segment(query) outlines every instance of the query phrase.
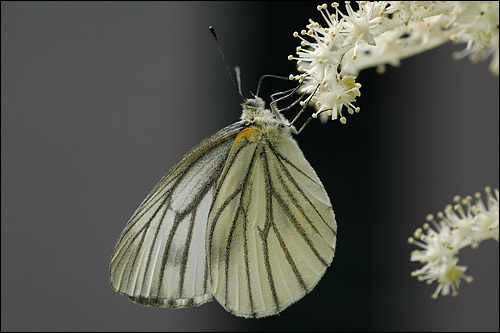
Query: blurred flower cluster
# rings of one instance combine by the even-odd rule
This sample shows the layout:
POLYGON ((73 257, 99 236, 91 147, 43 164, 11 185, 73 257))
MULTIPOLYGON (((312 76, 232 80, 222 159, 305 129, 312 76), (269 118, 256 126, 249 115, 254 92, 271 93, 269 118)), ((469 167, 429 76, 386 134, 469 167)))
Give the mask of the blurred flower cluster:
POLYGON ((300 45, 296 49, 296 55, 290 55, 287 59, 296 61, 300 74, 296 75, 291 74, 290 79, 298 80, 302 85, 299 91, 307 96, 309 104, 317 108, 312 117, 320 116, 322 121, 339 119, 343 124, 347 119, 341 114, 344 108, 351 114, 360 110, 353 104, 360 95, 361 84, 356 82, 356 76, 363 69, 374 67, 382 74, 386 65, 399 66, 401 59, 421 53, 450 41, 457 43, 466 43, 466 48, 452 55, 456 59, 467 57, 474 62, 485 60, 491 56, 490 71, 498 76, 499 72, 499 1, 372 1, 360 1, 354 2, 346 1, 344 12, 336 2, 331 4, 331 9, 325 4, 316 7, 325 21, 321 24, 311 19, 305 30, 293 33, 300 41, 300 45))
POLYGON ((480 193, 476 193, 474 199, 469 196, 462 198, 458 196, 454 197, 455 204, 446 206, 443 212, 437 213, 438 223, 432 214, 427 216, 427 221, 422 228, 418 228, 408 240, 409 244, 414 244, 422 248, 411 253, 411 261, 417 261, 423 264, 423 267, 412 272, 412 276, 416 276, 421 281, 425 281, 430 284, 437 280, 438 285, 432 297, 437 298, 439 294, 446 295, 451 294, 457 296, 461 279, 471 283, 472 277, 464 274, 468 267, 458 265, 458 254, 461 249, 470 246, 476 249, 482 241, 488 239, 499 240, 499 191, 495 190, 494 196, 490 187, 486 187, 486 201, 482 200, 480 193))

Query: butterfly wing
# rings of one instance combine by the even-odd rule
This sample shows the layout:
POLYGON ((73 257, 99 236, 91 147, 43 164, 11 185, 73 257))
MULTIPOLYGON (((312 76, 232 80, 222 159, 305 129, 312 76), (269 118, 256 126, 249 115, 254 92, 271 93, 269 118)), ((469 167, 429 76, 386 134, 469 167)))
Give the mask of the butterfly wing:
POLYGON ((236 136, 241 130, 242 122, 238 122, 221 130, 203 141, 186 154, 157 184, 135 212, 124 229, 115 246, 111 260, 110 271, 110 282, 116 291, 129 296, 133 301, 147 305, 171 307, 185 307, 203 304, 213 298, 209 272, 207 268, 205 239, 208 213, 213 200, 215 182, 219 175, 236 136))
POLYGON ((238 316, 249 317, 263 317, 276 314, 301 298, 315 287, 332 261, 335 250, 337 225, 329 198, 321 182, 295 142, 290 135, 268 137, 253 126, 242 131, 235 141, 219 180, 209 218, 207 233, 207 243, 214 296, 228 311, 238 316))

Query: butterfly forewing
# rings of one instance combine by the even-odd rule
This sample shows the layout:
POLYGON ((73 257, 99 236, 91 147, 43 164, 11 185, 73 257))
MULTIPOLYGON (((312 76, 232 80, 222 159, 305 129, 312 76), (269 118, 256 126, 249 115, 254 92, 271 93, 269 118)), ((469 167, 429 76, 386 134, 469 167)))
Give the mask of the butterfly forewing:
POLYGON ((199 305, 213 298, 209 272, 207 264, 205 240, 206 236, 207 219, 213 199, 215 183, 223 167, 236 135, 242 130, 243 122, 238 122, 219 131, 196 146, 177 163, 158 183, 132 216, 117 242, 112 256, 110 268, 110 281, 115 290, 129 296, 132 300, 144 304, 157 306, 180 307, 199 305))
POLYGON ((337 226, 328 195, 316 174, 289 133, 270 136, 253 126, 242 132, 236 139, 220 177, 210 213, 207 234, 207 248, 211 268, 212 286, 215 298, 231 313, 245 317, 263 317, 276 314, 301 298, 314 288, 332 261, 335 252, 336 232, 337 226))

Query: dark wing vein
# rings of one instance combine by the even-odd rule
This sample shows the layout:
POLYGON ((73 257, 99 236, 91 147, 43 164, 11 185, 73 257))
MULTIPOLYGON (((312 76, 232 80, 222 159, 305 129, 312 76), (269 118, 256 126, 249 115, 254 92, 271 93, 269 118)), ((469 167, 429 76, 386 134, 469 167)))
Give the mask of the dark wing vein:
MULTIPOLYGON (((324 266, 328 266, 328 265, 324 258, 320 255, 318 251, 304 229, 298 221, 296 217, 290 209, 285 201, 280 194, 272 184, 270 190, 271 195, 275 198, 281 208, 297 231, 318 259, 324 266)), ((289 193, 295 205, 299 207, 300 205, 294 198, 287 186, 279 174, 279 172, 275 172, 280 183, 283 188, 287 189, 287 193, 289 193)), ((315 231, 319 233, 307 216, 304 213, 304 216, 308 222, 312 225, 315 231)), ((301 188, 297 186, 297 189, 302 196, 306 197, 301 188)), ((272 147, 272 143, 268 142, 269 147, 272 147)), ((274 156, 278 158, 278 154, 274 156)), ((293 179, 293 177, 289 176, 293 179)))
MULTIPOLYGON (((313 182, 317 184, 317 182, 308 175, 301 170, 292 162, 276 150, 270 142, 269 144, 272 152, 275 156, 278 163, 281 169, 288 179, 300 193, 302 198, 316 211, 317 215, 321 217, 322 222, 336 235, 336 231, 327 222, 323 216, 312 203, 308 197, 304 193, 288 169, 286 168, 285 163, 301 174, 306 177, 313 182)), ((296 203, 297 201, 290 193, 292 192, 287 192, 290 196, 296 203)), ((296 204, 297 208, 301 209, 301 213, 305 215, 302 209, 296 204)), ((276 172, 276 174, 281 178, 280 174, 276 172)), ((313 224, 313 227, 316 231, 316 228, 313 224)), ((318 186, 322 186, 320 183, 318 186)), ((308 219, 309 223, 311 221, 308 219)))
POLYGON ((275 223, 273 219, 272 195, 274 191, 271 179, 269 164, 267 157, 267 152, 265 148, 266 146, 262 144, 262 153, 261 153, 264 170, 265 180, 266 206, 266 219, 264 229, 259 231, 262 242, 264 259, 266 271, 276 310, 279 311, 280 305, 277 293, 274 279, 270 263, 269 256, 268 242, 269 238, 269 231, 272 225, 275 223))

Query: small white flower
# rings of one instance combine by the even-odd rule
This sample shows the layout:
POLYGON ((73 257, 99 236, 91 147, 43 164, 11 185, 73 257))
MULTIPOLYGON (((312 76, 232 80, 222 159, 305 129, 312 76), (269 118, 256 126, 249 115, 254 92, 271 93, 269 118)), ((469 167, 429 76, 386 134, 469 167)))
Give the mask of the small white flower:
MULTIPOLYGON (((337 12, 343 17, 343 22, 341 22, 342 29, 341 32, 348 37, 344 41, 344 45, 355 44, 354 49, 356 49, 356 46, 365 42, 370 45, 376 45, 375 39, 371 31, 381 23, 383 12, 387 4, 386 2, 359 2, 359 11, 354 11, 349 2, 346 2, 346 7, 347 15, 346 15, 339 11, 337 12)), ((354 51, 354 56, 357 54, 354 51)))
POLYGON ((472 208, 475 212, 477 219, 474 228, 474 237, 473 241, 478 243, 485 239, 494 239, 499 242, 499 207, 500 197, 499 190, 495 188, 495 197, 491 192, 491 187, 486 187, 485 191, 487 195, 486 200, 486 204, 482 201, 480 193, 475 193, 476 203, 472 208))
POLYGON ((435 291, 432 295, 432 299, 436 299, 440 293, 444 296, 450 295, 450 290, 452 296, 457 296, 460 285, 460 281, 464 280, 469 283, 472 282, 472 277, 468 276, 464 274, 468 267, 464 266, 457 266, 455 260, 452 265, 443 265, 439 267, 440 271, 438 272, 437 281, 439 283, 435 291))
POLYGON ((320 113, 322 116, 326 114, 334 121, 339 116, 342 123, 346 123, 346 118, 342 116, 342 110, 345 105, 350 113, 359 112, 359 107, 356 107, 352 104, 360 94, 359 88, 362 86, 355 82, 355 77, 347 75, 342 78, 338 75, 334 77, 326 79, 321 83, 321 92, 312 97, 318 111, 313 115, 313 118, 317 117, 320 113))

